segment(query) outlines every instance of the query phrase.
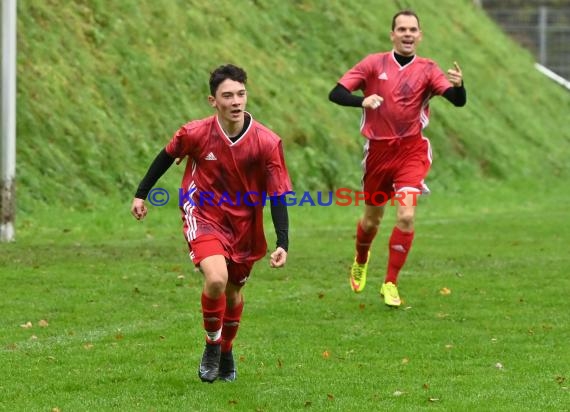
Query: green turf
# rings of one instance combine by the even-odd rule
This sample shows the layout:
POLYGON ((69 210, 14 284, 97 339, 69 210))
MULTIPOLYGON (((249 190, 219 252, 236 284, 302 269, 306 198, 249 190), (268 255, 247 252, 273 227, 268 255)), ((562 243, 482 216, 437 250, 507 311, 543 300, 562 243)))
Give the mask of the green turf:
POLYGON ((10 411, 87 410, 172 411, 411 410, 565 410, 570 401, 568 385, 570 359, 567 303, 570 229, 563 182, 533 194, 496 185, 485 190, 464 189, 450 195, 440 191, 420 201, 416 242, 399 282, 404 304, 398 311, 383 306, 378 293, 385 265, 386 243, 393 220, 393 209, 388 209, 385 228, 374 242, 369 281, 363 294, 353 295, 346 276, 353 252, 353 231, 360 207, 291 207, 291 246, 289 263, 284 270, 270 270, 266 260, 258 263, 245 291, 247 304, 235 347, 240 377, 234 384, 202 384, 196 374, 203 339, 199 306, 201 279, 188 262, 175 207, 152 208, 145 222, 137 222, 128 215, 128 204, 103 204, 98 212, 57 213, 44 211, 22 222, 17 243, 2 245, 0 276, 2 280, 0 407, 10 411))
MULTIPOLYGON (((16 243, 0 244, 0 411, 245 411, 330 410, 561 411, 569 409, 570 313, 567 308, 570 231, 565 177, 569 176, 569 94, 534 71, 532 57, 505 37, 470 0, 428 0, 355 2, 255 0, 237 8, 231 1, 108 1, 18 1, 18 123, 16 243), (247 287, 244 319, 235 345, 240 378, 233 384, 202 385, 196 374, 203 339, 199 301, 202 278, 189 265, 175 204, 153 209, 145 222, 135 222, 128 212, 135 186, 154 156, 183 122, 212 113, 206 103, 208 70, 226 61, 244 65, 250 74, 249 107, 254 116, 281 134, 296 191, 358 186, 362 139, 357 132, 360 112, 328 103, 326 96, 340 75, 366 53, 389 48, 388 24, 396 9, 407 6, 417 9, 425 35, 419 51, 445 68, 457 59, 463 68, 468 92, 468 106, 457 110, 441 99, 433 101, 433 116, 426 134, 432 139, 435 161, 429 180, 435 195, 421 201, 415 244, 399 285, 405 303, 399 311, 386 308, 378 298, 393 212, 375 242, 368 288, 360 295, 351 294, 346 276, 353 255, 354 229, 360 210, 352 207, 291 207, 291 259, 284 270, 270 270, 266 262, 259 262, 247 287)), ((159 184, 175 192, 181 172, 175 168, 159 184)))

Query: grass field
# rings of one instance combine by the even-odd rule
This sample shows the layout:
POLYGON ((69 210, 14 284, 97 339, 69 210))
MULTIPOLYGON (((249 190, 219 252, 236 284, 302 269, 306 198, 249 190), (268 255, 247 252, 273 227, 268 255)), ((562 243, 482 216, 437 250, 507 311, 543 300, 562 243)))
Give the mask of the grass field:
MULTIPOLYGON (((570 221, 567 213, 565 185, 561 182, 546 189, 505 187, 436 193, 420 202, 416 241, 399 283, 405 303, 399 311, 387 308, 379 300, 378 291, 385 265, 386 243, 394 217, 388 211, 384 229, 375 240, 368 287, 360 296, 350 293, 346 274, 353 254, 353 231, 360 209, 355 207, 291 207, 291 246, 288 266, 282 270, 269 269, 266 261, 258 263, 245 291, 246 305, 242 325, 235 344, 239 377, 234 384, 202 384, 195 373, 203 347, 199 301, 201 278, 188 263, 174 204, 151 210, 145 222, 137 222, 128 214, 129 204, 108 203, 87 212, 38 210, 30 217, 19 217, 17 243, 0 245, 1 313, 0 409, 14 411, 281 411, 294 410, 337 411, 383 411, 449 410, 454 411, 568 410, 570 369, 570 314, 568 310, 570 221)), ((268 229, 270 244, 275 239, 268 229)))
MULTIPOLYGON (((17 242, 0 245, 0 411, 395 411, 570 411, 570 313, 568 309, 570 224, 566 187, 570 169, 569 93, 536 72, 533 57, 510 40, 469 0, 373 0, 366 2, 267 0, 243 3, 170 0, 107 2, 103 1, 18 2, 17 242), (461 111, 436 98, 428 133, 438 157, 429 179, 434 195, 421 201, 415 243, 398 285, 405 303, 399 311, 386 308, 378 297, 394 213, 390 213, 374 244, 368 288, 360 295, 350 293, 347 272, 353 257, 354 232, 359 207, 291 207, 290 261, 283 270, 270 270, 266 261, 259 262, 247 286, 244 318, 235 345, 240 378, 234 384, 202 384, 195 373, 204 345, 199 301, 202 279, 189 264, 175 204, 152 209, 146 221, 137 223, 129 214, 130 197, 149 163, 183 122, 212 114, 205 100, 209 70, 226 61, 246 66, 248 74, 249 111, 282 136, 288 164, 297 191, 358 185, 362 139, 358 137, 359 112, 328 103, 327 94, 344 71, 368 53, 390 48, 388 28, 392 14, 406 5, 420 13, 425 36, 420 51, 446 69, 454 60, 462 64, 469 102, 461 111), (547 181, 547 187, 529 183, 529 179, 547 181), (506 178, 518 183, 491 183, 506 178)), ((159 184, 170 189, 179 182, 179 173, 169 173, 159 184)), ((268 225, 270 244, 275 240, 268 225)))

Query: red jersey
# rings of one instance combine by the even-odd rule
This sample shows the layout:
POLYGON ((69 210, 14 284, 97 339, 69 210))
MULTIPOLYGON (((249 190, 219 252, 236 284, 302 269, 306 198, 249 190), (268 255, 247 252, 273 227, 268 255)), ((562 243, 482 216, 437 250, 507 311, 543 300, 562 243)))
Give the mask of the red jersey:
POLYGON ((342 76, 338 82, 350 91, 362 90, 365 97, 375 93, 384 99, 380 107, 376 109, 364 109, 361 124, 361 133, 368 139, 375 140, 390 139, 421 136, 421 131, 429 124, 429 100, 435 95, 441 95, 452 85, 434 61, 416 56, 406 66, 401 66, 395 58, 393 52, 386 52, 368 55, 342 76))
POLYGON ((285 163, 281 139, 273 132, 252 118, 247 129, 237 141, 232 142, 220 126, 216 115, 187 123, 177 131, 166 147, 167 153, 173 157, 189 157, 182 181, 181 207, 185 230, 185 235, 188 241, 193 240, 198 236, 208 234, 216 236, 222 243, 233 261, 238 263, 259 260, 265 255, 267 248, 263 227, 263 209, 265 196, 281 195, 292 190, 291 183, 285 163))

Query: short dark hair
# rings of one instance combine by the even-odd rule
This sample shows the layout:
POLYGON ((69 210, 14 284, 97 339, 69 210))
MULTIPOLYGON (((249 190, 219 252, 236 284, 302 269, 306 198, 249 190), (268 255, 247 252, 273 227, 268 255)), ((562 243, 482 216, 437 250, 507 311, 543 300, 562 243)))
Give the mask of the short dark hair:
POLYGON ((227 79, 230 79, 241 83, 246 84, 247 80, 247 75, 245 71, 241 68, 231 64, 227 64, 218 67, 211 73, 209 82, 210 92, 212 96, 215 96, 217 89, 222 82, 227 79))
POLYGON ((420 27, 420 20, 418 16, 413 10, 409 9, 404 9, 395 14, 392 19, 392 30, 393 32, 396 26, 396 18, 402 15, 415 17, 418 23, 418 27, 420 27))

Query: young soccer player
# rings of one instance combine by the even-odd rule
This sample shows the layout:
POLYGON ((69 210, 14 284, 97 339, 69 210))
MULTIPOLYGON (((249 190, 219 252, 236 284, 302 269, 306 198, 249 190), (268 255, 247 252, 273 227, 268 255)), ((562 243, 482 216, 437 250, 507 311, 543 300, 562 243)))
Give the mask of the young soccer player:
POLYGON ((265 256, 267 247, 263 226, 263 205, 270 202, 272 218, 277 236, 277 247, 270 257, 270 266, 276 268, 284 266, 287 258, 288 242, 288 215, 283 195, 292 189, 284 158, 281 140, 276 134, 258 122, 245 110, 247 101, 246 83, 247 75, 243 69, 233 65, 223 65, 211 72, 209 104, 217 112, 209 117, 187 123, 178 130, 167 145, 156 157, 139 186, 130 210, 136 219, 141 220, 148 214, 144 201, 150 190, 176 159, 188 158, 182 181, 183 194, 181 211, 184 235, 189 247, 191 259, 204 275, 204 284, 201 299, 206 344, 198 371, 199 378, 206 383, 218 379, 231 382, 236 379, 236 369, 231 346, 238 330, 244 304, 242 289, 248 279, 254 263, 265 256), (267 193, 271 200, 265 199, 267 193))
POLYGON ((416 55, 416 49, 422 38, 422 33, 418 16, 412 10, 404 10, 394 14, 390 36, 393 46, 391 51, 368 55, 342 76, 329 95, 330 100, 340 105, 363 108, 361 133, 367 140, 364 146, 363 175, 363 191, 368 194, 363 215, 357 224, 356 233, 356 254, 350 273, 350 286, 355 293, 361 292, 365 286, 372 241, 376 235, 384 212, 384 204, 375 201, 384 197, 372 195, 376 192, 394 196, 397 209, 397 220, 389 241, 389 255, 386 275, 380 291, 387 306, 400 307, 401 301, 397 287, 398 275, 408 256, 414 236, 414 219, 417 194, 430 193, 424 182, 431 165, 431 150, 429 140, 421 134, 429 120, 429 99, 439 94, 456 106, 465 106, 466 94, 461 70, 457 64, 447 72, 447 78, 434 61, 416 55), (361 90, 365 96, 352 95, 355 90, 361 90))

